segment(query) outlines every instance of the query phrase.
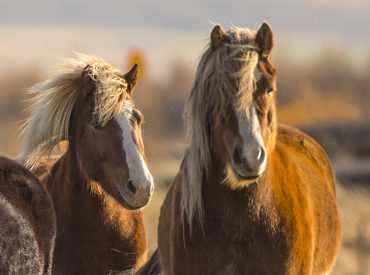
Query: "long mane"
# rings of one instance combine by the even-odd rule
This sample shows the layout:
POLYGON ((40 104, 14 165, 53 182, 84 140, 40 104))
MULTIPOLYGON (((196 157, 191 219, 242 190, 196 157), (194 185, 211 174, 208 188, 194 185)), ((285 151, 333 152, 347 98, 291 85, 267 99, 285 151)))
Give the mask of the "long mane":
POLYGON ((121 99, 126 96, 127 82, 119 75, 123 75, 119 71, 98 57, 81 54, 76 54, 75 58, 67 59, 60 67, 56 76, 33 86, 27 90, 30 97, 29 116, 22 128, 22 139, 21 148, 18 160, 31 170, 36 169, 42 156, 49 155, 54 146, 63 140, 68 140, 68 132, 72 111, 76 100, 83 90, 88 88, 88 83, 82 79, 84 72, 88 74, 92 81, 95 81, 95 90, 94 97, 95 101, 94 122, 103 125, 114 116, 118 113, 124 100, 121 99))
POLYGON ((254 41, 255 33, 249 29, 233 28, 227 32, 231 42, 214 51, 209 46, 203 54, 199 62, 193 87, 184 113, 188 123, 188 134, 190 138, 190 144, 184 164, 183 177, 181 188, 182 194, 181 201, 182 223, 188 222, 190 229, 195 216, 198 220, 202 227, 203 215, 202 183, 207 174, 210 161, 210 142, 209 125, 211 121, 219 123, 221 117, 226 117, 231 105, 246 112, 248 106, 250 106, 255 85, 254 68, 255 70, 258 60, 258 48, 254 41))

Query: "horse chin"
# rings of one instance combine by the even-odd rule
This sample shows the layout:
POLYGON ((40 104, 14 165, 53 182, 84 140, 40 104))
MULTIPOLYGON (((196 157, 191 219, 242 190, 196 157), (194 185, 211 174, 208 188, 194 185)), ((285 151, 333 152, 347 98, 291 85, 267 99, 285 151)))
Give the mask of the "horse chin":
POLYGON ((244 181, 254 181, 258 179, 261 175, 262 173, 259 171, 255 174, 246 173, 240 169, 237 168, 240 168, 232 164, 232 168, 235 175, 239 180, 244 181))
POLYGON ((248 176, 242 175, 238 173, 235 170, 234 172, 236 177, 241 181, 249 181, 253 182, 257 180, 259 178, 260 178, 261 175, 256 175, 248 176))
POLYGON ((118 188, 118 189, 120 196, 119 202, 128 210, 132 211, 142 209, 140 208, 145 207, 142 205, 138 206, 134 206, 128 202, 128 201, 125 196, 124 192, 125 191, 120 189, 122 188, 118 188))
POLYGON ((258 182, 256 181, 262 176, 260 175, 244 175, 240 173, 238 173, 237 169, 234 169, 234 167, 230 165, 226 170, 226 176, 224 182, 227 185, 232 189, 235 190, 244 188, 248 187, 254 183, 258 182))
POLYGON ((124 198, 123 196, 122 198, 122 203, 124 207, 128 210, 133 211, 135 210, 139 210, 143 207, 135 207, 129 204, 124 198))

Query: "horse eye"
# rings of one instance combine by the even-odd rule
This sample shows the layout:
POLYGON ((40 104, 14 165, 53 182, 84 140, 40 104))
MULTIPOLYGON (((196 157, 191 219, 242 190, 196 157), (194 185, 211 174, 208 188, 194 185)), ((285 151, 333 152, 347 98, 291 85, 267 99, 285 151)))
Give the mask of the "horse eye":
POLYGON ((269 87, 267 90, 267 94, 272 94, 274 90, 273 87, 269 87))
POLYGON ((141 123, 143 120, 143 116, 137 111, 133 111, 132 114, 133 118, 134 117, 138 124, 142 124, 141 123))

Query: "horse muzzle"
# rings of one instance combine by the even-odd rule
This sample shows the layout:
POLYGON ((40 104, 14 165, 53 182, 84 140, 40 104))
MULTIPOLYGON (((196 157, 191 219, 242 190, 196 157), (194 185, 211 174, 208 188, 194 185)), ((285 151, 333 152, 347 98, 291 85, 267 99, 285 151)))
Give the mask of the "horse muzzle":
POLYGON ((131 210, 135 210, 146 206, 149 202, 154 190, 154 184, 152 179, 143 182, 141 181, 136 181, 129 179, 124 185, 120 186, 119 190, 124 200, 124 205, 127 209, 131 210))
POLYGON ((266 150, 261 146, 255 150, 244 152, 242 148, 235 148, 233 152, 232 161, 232 165, 233 169, 237 176, 243 179, 250 180, 254 180, 261 176, 265 169, 267 161, 266 150))

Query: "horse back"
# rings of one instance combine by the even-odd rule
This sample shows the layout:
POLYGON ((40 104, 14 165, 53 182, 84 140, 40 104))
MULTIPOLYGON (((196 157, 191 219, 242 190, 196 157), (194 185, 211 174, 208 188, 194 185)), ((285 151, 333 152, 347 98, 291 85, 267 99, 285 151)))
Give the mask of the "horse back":
POLYGON ((322 183, 324 183, 333 196, 335 196, 335 177, 328 157, 326 153, 322 147, 312 138, 306 134, 295 128, 290 126, 283 125, 279 125, 278 131, 277 142, 277 147, 281 146, 285 146, 289 148, 286 152, 294 156, 293 157, 301 160, 303 164, 315 169, 319 170, 322 178, 326 180, 322 183))
POLYGON ((54 246, 55 234, 55 215, 52 201, 45 188, 30 171, 13 161, 4 157, 0 157, 0 241, 1 245, 0 252, 0 273, 13 274, 51 274, 52 256, 54 246))
MULTIPOLYGON (((285 231, 293 233, 287 235, 292 250, 290 263, 298 262, 293 258, 306 253, 307 262, 312 262, 310 271, 315 274, 327 272, 332 269, 340 244, 340 227, 338 211, 336 205, 335 178, 327 155, 320 145, 309 136, 292 127, 279 126, 275 151, 272 156, 270 177, 274 188, 274 194, 279 214, 285 225, 285 231)), ((292 267, 294 271, 300 271, 300 267, 292 267)))

